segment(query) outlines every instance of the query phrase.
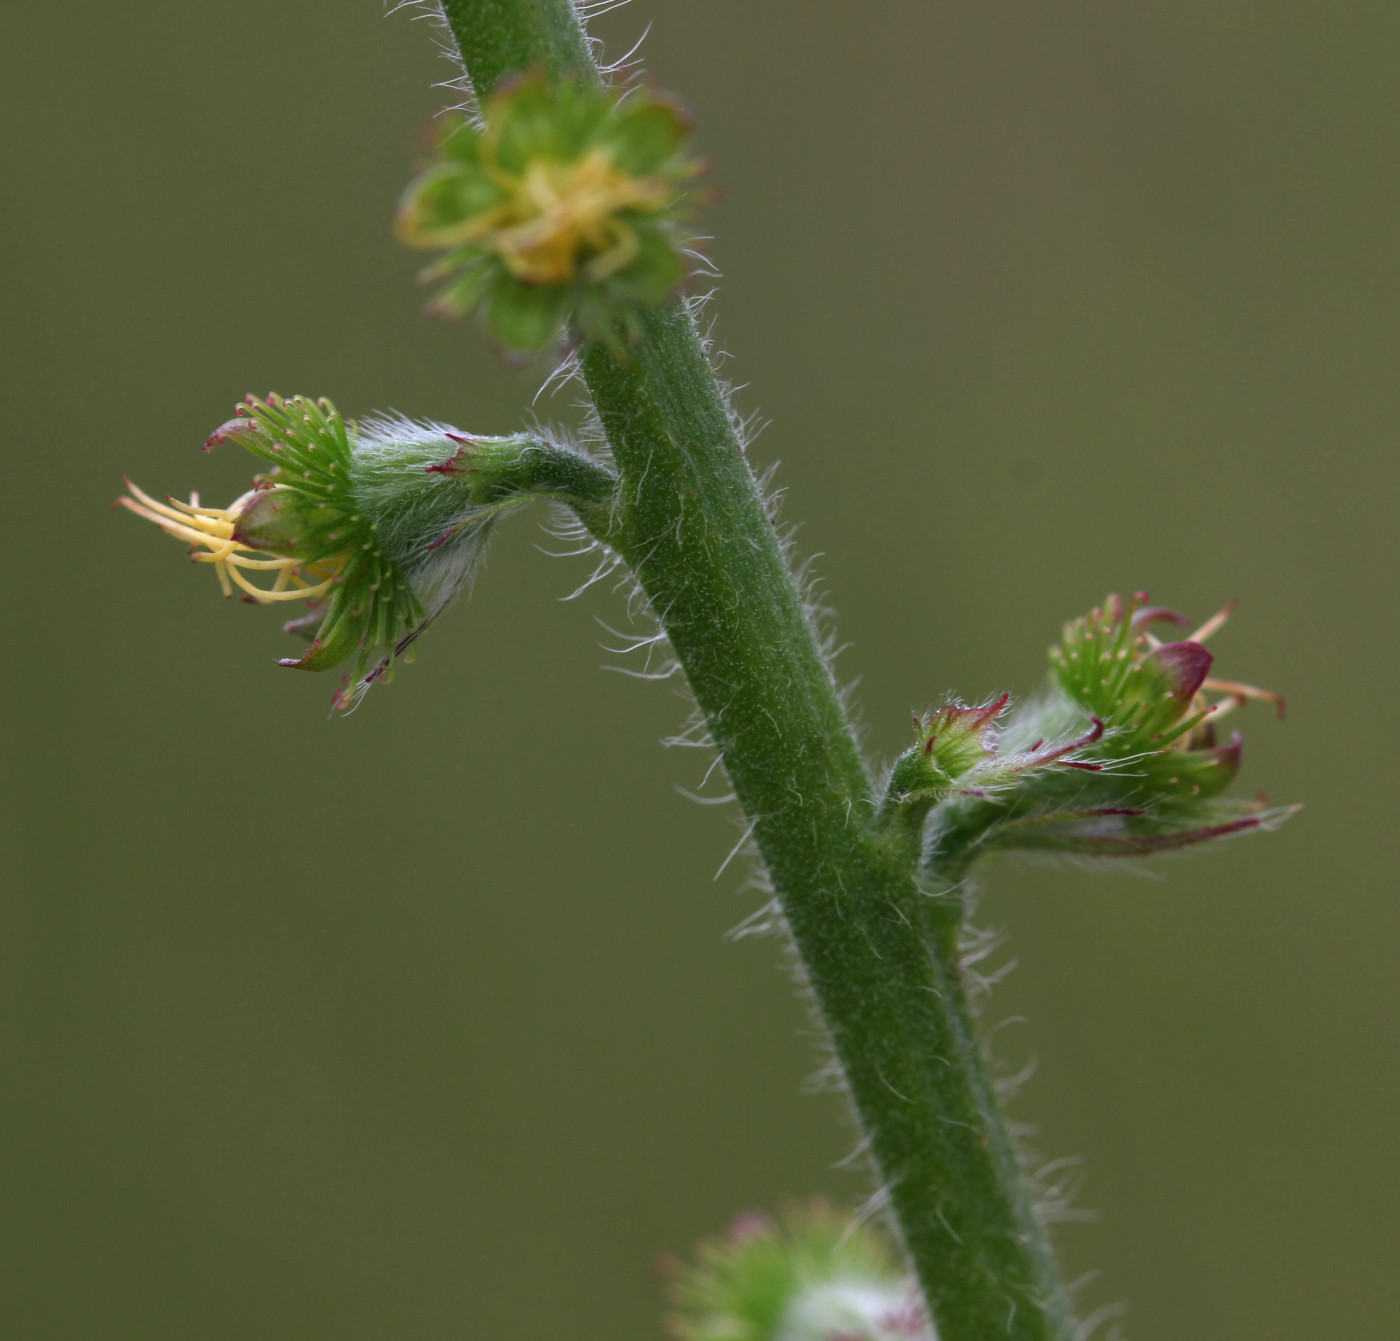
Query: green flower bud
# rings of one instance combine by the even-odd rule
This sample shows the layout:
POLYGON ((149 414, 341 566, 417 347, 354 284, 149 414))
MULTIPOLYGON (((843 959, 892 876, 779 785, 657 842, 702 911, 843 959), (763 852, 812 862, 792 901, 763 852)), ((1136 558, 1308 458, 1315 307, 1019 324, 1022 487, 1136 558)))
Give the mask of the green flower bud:
POLYGON ((915 717, 916 745, 900 756, 891 771, 876 826, 889 827, 907 844, 920 842, 923 823, 931 807, 955 795, 985 798, 1019 785, 1026 774, 1048 769, 1097 770, 1102 766, 1084 759, 1083 751, 1102 737, 1104 726, 1095 718, 1087 730, 1063 737, 1048 746, 1043 738, 1028 748, 1005 750, 999 737, 997 726, 1010 701, 1009 693, 992 703, 972 708, 955 702, 922 717, 915 717))
POLYGON ((433 161, 405 190, 397 217, 396 234, 408 246, 446 253, 423 277, 445 282, 429 310, 454 317, 482 305, 493 337, 508 350, 536 354, 571 323, 586 334, 619 345, 634 329, 636 309, 662 303, 689 274, 680 222, 694 203, 687 184, 701 169, 684 151, 691 127, 681 110, 653 93, 635 92, 628 97, 573 80, 551 83, 537 74, 500 87, 483 104, 480 125, 459 117, 443 118, 433 161))
POLYGON ((959 704, 950 704, 914 722, 920 746, 913 752, 926 778, 924 786, 945 790, 952 782, 977 768, 995 754, 992 732, 995 721, 1009 702, 1009 694, 985 707, 970 708, 959 704))
POLYGON ((933 1341, 933 1331, 917 1287, 890 1246, 873 1228, 815 1202, 784 1214, 780 1223, 753 1212, 736 1221, 726 1236, 700 1244, 695 1266, 679 1267, 671 1293, 676 1311, 667 1319, 676 1341, 933 1341))
POLYGON ((608 472, 577 454, 527 434, 501 438, 472 437, 440 425, 384 417, 348 425, 328 401, 270 396, 264 401, 250 397, 204 446, 236 442, 272 466, 254 480, 253 488, 224 509, 154 499, 130 483, 121 504, 189 544, 192 560, 213 565, 224 593, 258 604, 308 600, 311 612, 286 626, 311 638, 307 652, 279 663, 302 670, 324 670, 353 659, 353 668, 335 706, 347 709, 376 681, 388 678, 395 661, 407 654, 419 635, 469 582, 501 517, 538 493, 605 498, 613 482, 608 472))

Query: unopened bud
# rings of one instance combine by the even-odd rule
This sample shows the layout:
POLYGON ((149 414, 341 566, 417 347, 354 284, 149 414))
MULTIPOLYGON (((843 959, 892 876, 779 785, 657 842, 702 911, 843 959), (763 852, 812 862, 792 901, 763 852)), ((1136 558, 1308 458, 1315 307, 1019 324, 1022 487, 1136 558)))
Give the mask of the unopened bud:
POLYGON ((815 1202, 788 1211, 778 1222, 751 1213, 740 1218, 727 1236, 699 1244, 696 1265, 681 1268, 670 1291, 675 1310, 667 1320, 677 1341, 934 1341, 934 1332, 919 1290, 888 1242, 872 1226, 815 1202))

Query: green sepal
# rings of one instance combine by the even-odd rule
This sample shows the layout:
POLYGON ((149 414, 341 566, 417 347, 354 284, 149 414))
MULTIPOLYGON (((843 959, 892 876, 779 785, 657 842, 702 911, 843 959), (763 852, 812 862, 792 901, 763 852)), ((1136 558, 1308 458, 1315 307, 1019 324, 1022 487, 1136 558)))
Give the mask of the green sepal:
POLYGON ((1207 675, 1213 660, 1210 652, 1198 642, 1184 641, 1161 646, 1138 659, 1125 681, 1119 702, 1115 705, 1112 718, 1131 725, 1134 739, 1143 742, 1165 739, 1166 733, 1181 724, 1207 675))
POLYGON ((500 191, 477 165, 465 165, 454 161, 441 163, 427 170, 404 191, 395 222, 396 235, 405 245, 422 249, 453 247, 469 242, 477 218, 497 205, 500 191))
POLYGON ((1225 790, 1238 774, 1242 762, 1243 742, 1241 735, 1236 731, 1228 745, 1186 749, 1163 749, 1142 757, 1134 765, 1144 779, 1143 788, 1159 795, 1177 795, 1210 798, 1225 790))
POLYGON ((368 622, 364 611, 356 612, 351 603, 355 594, 342 589, 334 593, 306 652, 299 658, 284 658, 278 662, 282 667, 314 671, 332 669, 363 649, 368 622))
POLYGON ((499 166, 507 172, 522 173, 535 158, 558 159, 563 144, 567 143, 572 84, 563 84, 557 97, 551 95, 551 87, 541 76, 520 79, 494 93, 483 110, 499 166))
POLYGON ((480 151, 480 139, 475 126, 465 117, 458 113, 450 113, 443 116, 438 123, 435 144, 436 152, 448 161, 465 166, 479 168, 481 160, 480 151))
MULTIPOLYGON (((427 312, 431 315, 456 318, 461 317, 476 308, 498 282, 500 277, 490 269, 482 265, 473 264, 457 273, 449 284, 442 289, 427 306, 427 312)), ((449 267, 440 273, 451 273, 449 267)))
POLYGON ((624 107, 615 124, 609 128, 605 141, 619 167, 632 174, 647 174, 659 171, 679 152, 691 134, 692 126, 689 117, 678 105, 663 100, 655 100, 624 107))
POLYGON ((639 222, 635 227, 638 250, 635 260, 612 277, 612 286, 621 297, 643 307, 655 306, 671 295, 685 280, 687 273, 687 261, 677 250, 671 238, 649 222, 639 222))
POLYGON ((1146 857, 1215 840, 1277 826, 1293 812, 1290 808, 1269 811, 1258 802, 1219 800, 1188 803, 1180 800, 1162 802, 1138 813, 1108 809, 1055 812, 1006 823, 989 836, 985 849, 1009 849, 1107 857, 1146 857))
POLYGON ((528 286, 508 277, 501 277, 495 286, 489 313, 488 324, 491 334, 505 349, 535 354, 550 343, 568 314, 570 303, 569 289, 553 286, 528 286))

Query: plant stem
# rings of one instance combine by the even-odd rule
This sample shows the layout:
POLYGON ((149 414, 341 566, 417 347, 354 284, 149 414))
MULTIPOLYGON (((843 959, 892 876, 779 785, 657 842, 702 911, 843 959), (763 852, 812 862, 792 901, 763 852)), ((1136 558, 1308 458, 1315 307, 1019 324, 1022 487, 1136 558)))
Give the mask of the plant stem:
MULTIPOLYGON (((676 304, 644 315, 640 337, 623 361, 597 343, 584 346, 581 367, 619 468, 621 501, 603 535, 595 519, 583 519, 629 563, 675 648, 759 846, 893 1212, 943 1341, 1068 1341, 1074 1330, 971 1027, 956 950, 962 907, 955 893, 919 885, 908 845, 890 841, 871 825, 876 803, 837 689, 686 307, 676 304)), ((586 46, 568 0, 446 0, 445 13, 477 92, 484 95, 502 76, 544 63, 553 70, 574 68, 586 46)))
POLYGON ((441 0, 442 13, 456 39, 477 95, 485 96, 503 77, 542 66, 554 77, 567 72, 593 81, 599 78, 580 24, 569 0, 441 0))

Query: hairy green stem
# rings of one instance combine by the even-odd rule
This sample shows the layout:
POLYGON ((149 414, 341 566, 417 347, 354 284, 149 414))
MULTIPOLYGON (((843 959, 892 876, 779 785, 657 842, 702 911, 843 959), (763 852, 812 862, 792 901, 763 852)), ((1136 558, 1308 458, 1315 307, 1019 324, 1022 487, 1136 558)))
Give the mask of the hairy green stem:
POLYGON ((513 452, 474 452, 470 445, 450 461, 436 468, 442 473, 476 479, 481 502, 493 502, 527 492, 569 503, 591 528, 610 534, 619 481, 607 468, 574 450, 532 433, 515 438, 513 452))
POLYGON ((444 18, 455 36, 474 89, 480 96, 488 93, 503 77, 542 67, 552 76, 567 73, 586 78, 597 78, 596 69, 575 11, 568 0, 440 0, 444 18))
MULTIPOLYGON (((604 530, 593 513, 583 520, 628 562, 658 615, 690 682, 761 852, 896 1221, 943 1341, 1068 1341, 1074 1329, 971 1026, 956 951, 962 908, 955 892, 919 882, 910 848, 873 825, 876 800, 828 666, 686 307, 678 304, 645 315, 640 337, 623 360, 598 343, 583 347, 582 370, 618 465, 621 497, 604 530)), ((586 48, 569 0, 446 0, 445 13, 478 94, 515 70, 576 68, 586 48)))

